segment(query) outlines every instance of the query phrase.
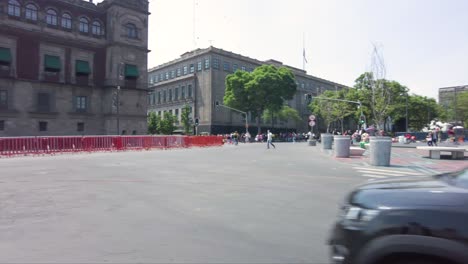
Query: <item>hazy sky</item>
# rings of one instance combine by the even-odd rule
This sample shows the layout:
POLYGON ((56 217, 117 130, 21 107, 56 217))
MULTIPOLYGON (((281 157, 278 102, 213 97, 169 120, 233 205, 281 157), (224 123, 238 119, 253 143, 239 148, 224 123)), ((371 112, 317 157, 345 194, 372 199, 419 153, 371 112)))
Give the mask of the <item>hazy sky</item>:
POLYGON ((305 46, 308 63, 305 68, 309 74, 350 86, 359 75, 370 68, 370 59, 373 42, 381 47, 387 67, 387 78, 395 80, 410 88, 412 93, 437 98, 438 88, 443 87, 468 84, 468 0, 291 0, 150 0, 150 16, 149 68, 179 57, 182 53, 197 48, 206 48, 210 45, 261 60, 274 59, 298 68, 302 68, 303 35, 305 38, 305 46), (194 31, 197 38, 194 45, 194 31))

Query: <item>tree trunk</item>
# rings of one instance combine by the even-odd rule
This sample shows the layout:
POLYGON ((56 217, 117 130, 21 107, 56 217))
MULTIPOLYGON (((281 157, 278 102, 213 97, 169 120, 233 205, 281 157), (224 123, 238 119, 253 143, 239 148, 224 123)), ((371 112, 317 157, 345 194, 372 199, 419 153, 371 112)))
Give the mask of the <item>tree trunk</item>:
POLYGON ((344 118, 340 120, 341 124, 341 133, 343 136, 344 132, 344 118))

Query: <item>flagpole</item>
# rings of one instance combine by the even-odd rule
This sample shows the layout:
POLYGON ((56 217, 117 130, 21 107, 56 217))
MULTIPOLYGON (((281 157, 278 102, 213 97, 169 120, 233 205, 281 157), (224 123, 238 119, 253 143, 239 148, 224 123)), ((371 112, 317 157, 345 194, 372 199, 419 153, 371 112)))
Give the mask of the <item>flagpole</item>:
POLYGON ((305 35, 303 31, 302 34, 302 70, 305 71, 305 38, 304 34, 305 35))

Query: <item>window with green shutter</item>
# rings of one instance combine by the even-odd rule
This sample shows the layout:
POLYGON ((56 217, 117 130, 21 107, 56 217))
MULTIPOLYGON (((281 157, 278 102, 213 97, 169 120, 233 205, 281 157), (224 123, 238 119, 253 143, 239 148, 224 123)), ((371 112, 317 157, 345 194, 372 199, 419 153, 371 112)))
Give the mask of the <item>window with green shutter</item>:
POLYGON ((46 71, 59 72, 61 69, 61 65, 60 58, 59 56, 45 55, 44 63, 44 67, 46 71))
POLYGON ((75 71, 77 75, 89 75, 91 72, 90 68, 89 63, 88 61, 76 60, 75 67, 75 71))
POLYGON ((3 64, 10 64, 12 59, 11 52, 12 51, 8 48, 6 48, 0 47, 0 63, 3 64))
POLYGON ((139 76, 139 74, 138 69, 136 65, 126 64, 125 65, 125 77, 128 78, 138 78, 139 76))

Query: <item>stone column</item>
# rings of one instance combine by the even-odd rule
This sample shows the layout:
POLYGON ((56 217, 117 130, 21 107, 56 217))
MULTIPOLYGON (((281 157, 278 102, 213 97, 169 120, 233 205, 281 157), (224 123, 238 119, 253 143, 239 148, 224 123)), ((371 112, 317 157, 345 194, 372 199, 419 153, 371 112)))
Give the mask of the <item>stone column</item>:
POLYGON ((335 135, 334 138, 334 147, 335 157, 344 158, 348 158, 350 155, 350 146, 351 140, 349 136, 335 135))
POLYGON ((374 166, 390 166, 391 151, 392 143, 391 138, 389 137, 383 137, 378 136, 374 137, 370 137, 370 164, 374 166))
POLYGON ((322 149, 332 149, 332 143, 333 135, 328 133, 322 133, 321 136, 322 149))

